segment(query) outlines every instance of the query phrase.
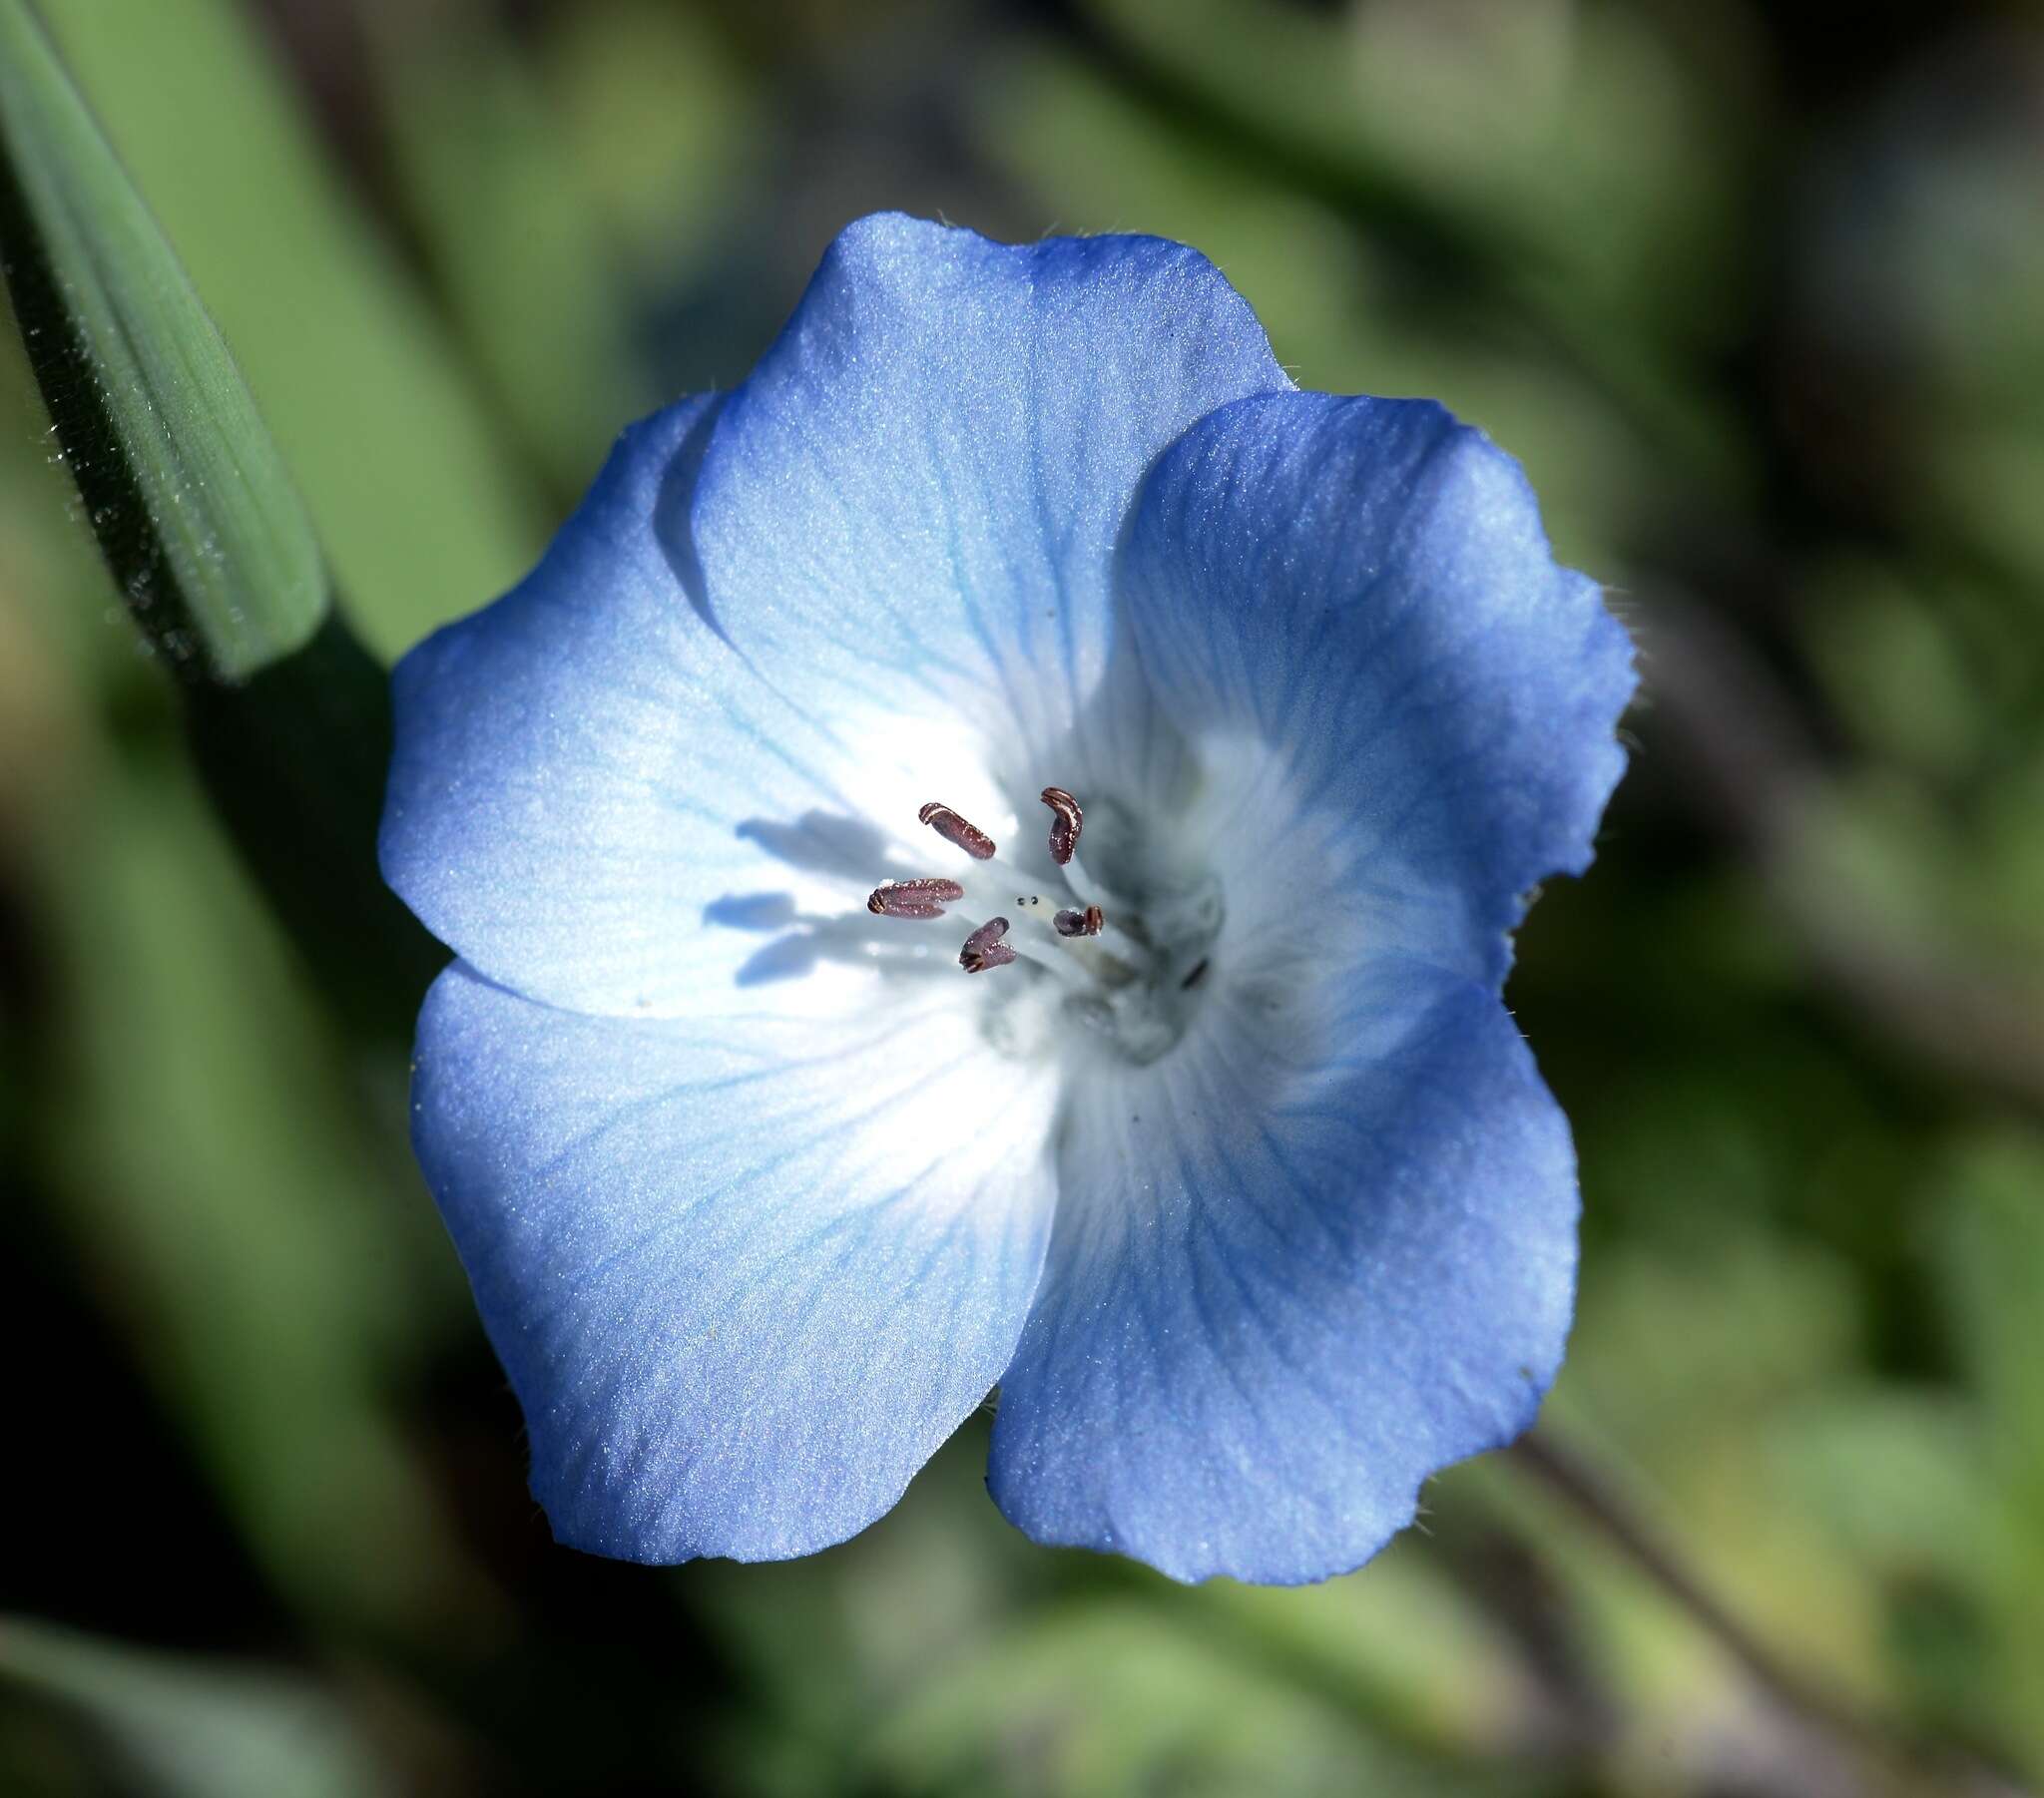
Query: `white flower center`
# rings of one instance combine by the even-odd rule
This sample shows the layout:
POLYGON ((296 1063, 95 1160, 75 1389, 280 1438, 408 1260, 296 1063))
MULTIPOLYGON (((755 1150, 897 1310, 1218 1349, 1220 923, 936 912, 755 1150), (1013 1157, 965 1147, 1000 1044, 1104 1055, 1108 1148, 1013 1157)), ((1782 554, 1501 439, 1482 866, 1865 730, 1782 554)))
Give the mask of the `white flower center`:
POLYGON ((1132 1064, 1156 1061, 1178 1041, 1199 1002, 1224 917, 1222 888, 1212 874, 1171 867, 1131 815, 1111 800, 1087 812, 1073 794, 1055 785, 1042 790, 1049 872, 1033 872, 1002 856, 993 838, 957 811, 936 800, 922 805, 917 819, 950 845, 945 872, 881 883, 869 897, 870 943, 880 964, 900 933, 966 927, 957 960, 963 976, 987 975, 997 984, 983 1013, 988 1039, 1006 1055, 1030 1059, 1075 1035, 1132 1064))

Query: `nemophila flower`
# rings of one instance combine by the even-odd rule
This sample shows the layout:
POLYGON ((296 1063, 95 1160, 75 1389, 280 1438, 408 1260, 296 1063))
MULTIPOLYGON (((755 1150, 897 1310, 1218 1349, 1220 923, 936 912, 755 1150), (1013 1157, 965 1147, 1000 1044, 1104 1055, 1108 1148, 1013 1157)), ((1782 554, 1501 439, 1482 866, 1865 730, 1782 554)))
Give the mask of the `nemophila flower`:
POLYGON ((418 1026, 414 1141, 530 1427, 534 1490, 564 1543, 639 1561, 798 1556, 850 1536, 890 1509, 925 1458, 998 1386, 989 1485, 1005 1515, 1039 1541, 1117 1550, 1179 1576, 1303 1581, 1357 1566, 1408 1520, 1430 1472, 1519 1433, 1558 1366, 1572 1303, 1577 1197, 1569 1131, 1501 1002, 1512 931, 1535 882, 1582 867, 1623 758, 1613 728, 1633 685, 1628 643, 1588 579, 1556 568, 1517 466, 1435 405, 1296 391, 1244 300, 1191 248, 1126 235, 1002 246, 962 230, 879 217, 837 238, 783 335, 735 392, 686 401, 632 429, 534 574, 505 600, 429 639, 396 672, 397 742, 381 848, 388 879, 457 955, 418 1026))

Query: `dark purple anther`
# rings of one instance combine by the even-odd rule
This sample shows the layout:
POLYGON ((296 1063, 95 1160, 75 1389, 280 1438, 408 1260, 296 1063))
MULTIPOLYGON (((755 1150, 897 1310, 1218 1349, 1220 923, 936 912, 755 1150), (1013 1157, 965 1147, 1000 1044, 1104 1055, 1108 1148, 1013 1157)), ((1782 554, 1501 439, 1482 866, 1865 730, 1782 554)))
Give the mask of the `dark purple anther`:
POLYGON ((995 917, 974 931, 968 938, 959 955, 960 966, 968 973, 978 973, 1014 962, 1018 959, 1017 953, 1001 942, 1010 926, 1006 917, 995 917))
POLYGON ((943 906, 964 898, 964 888, 954 880, 938 877, 926 877, 897 882, 889 881, 874 889, 867 901, 868 912, 896 918, 926 920, 944 916, 943 906))
POLYGON ((1075 909, 1062 910, 1055 914, 1053 921, 1054 928, 1061 937, 1073 938, 1100 935, 1104 927, 1104 912, 1097 904, 1087 906, 1083 912, 1075 909))
POLYGON ((977 860, 989 860, 996 854, 996 843, 982 831, 951 808, 937 802, 923 804, 918 813, 919 821, 935 830, 947 840, 977 860))
POLYGON ((1049 833, 1049 851, 1054 862, 1061 866, 1070 862, 1077 847, 1083 823, 1083 813, 1073 794, 1059 787, 1048 786, 1040 794, 1042 802, 1051 808, 1054 814, 1049 833))

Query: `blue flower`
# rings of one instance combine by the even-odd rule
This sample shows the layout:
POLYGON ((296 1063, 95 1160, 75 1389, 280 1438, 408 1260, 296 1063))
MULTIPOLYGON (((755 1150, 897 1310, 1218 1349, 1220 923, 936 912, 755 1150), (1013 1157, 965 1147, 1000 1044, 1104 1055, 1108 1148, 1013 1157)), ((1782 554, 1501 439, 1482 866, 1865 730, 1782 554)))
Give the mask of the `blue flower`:
POLYGON ((1307 1581, 1358 1566, 1410 1519, 1429 1473, 1521 1432, 1558 1367, 1571 1311, 1578 1201, 1569 1131, 1499 997, 1527 894, 1548 874, 1581 871, 1623 758, 1613 727, 1633 687, 1630 647, 1588 579, 1556 568, 1518 467, 1435 405, 1296 391, 1244 300, 1191 248, 1128 235, 1001 246, 965 231, 884 216, 848 227, 753 377, 729 395, 688 400, 627 432, 589 496, 522 587, 412 651, 395 674, 397 740, 380 851, 389 882, 458 955, 422 1011, 413 1097, 415 1146, 530 1426, 533 1488, 563 1543, 643 1562, 795 1557, 847 1538, 889 1510, 924 1459, 999 1385, 989 1484, 1003 1513, 1038 1541, 1119 1551, 1179 1576, 1307 1581))

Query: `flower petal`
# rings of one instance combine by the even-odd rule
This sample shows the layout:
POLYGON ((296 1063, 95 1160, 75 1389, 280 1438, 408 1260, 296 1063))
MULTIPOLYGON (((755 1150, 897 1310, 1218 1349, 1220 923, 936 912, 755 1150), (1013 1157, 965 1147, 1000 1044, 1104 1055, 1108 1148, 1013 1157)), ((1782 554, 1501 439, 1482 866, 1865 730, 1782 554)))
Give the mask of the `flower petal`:
POLYGON ((815 923, 855 915, 877 881, 929 869, 906 864, 872 818, 892 815, 911 830, 934 766, 950 770, 957 803, 974 802, 965 776, 977 739, 968 722, 870 736, 854 750, 771 688, 706 620, 692 591, 687 513, 715 401, 690 400, 627 430, 587 498, 530 577, 505 599, 436 633, 404 658, 393 675, 395 742, 379 845, 384 876, 432 931, 486 976, 545 1003, 634 1016, 710 1016, 737 1005, 757 1010, 756 976, 806 970, 819 946, 815 923))
POLYGON ((1410 964, 1383 961, 1318 1016, 1303 1042, 1294 1008, 1273 1006, 1261 981, 1224 985, 1172 1058, 1136 1075, 1076 1085, 1061 1130, 1059 1216, 1041 1293, 1002 1387, 989 1483, 1005 1515, 1037 1540, 1120 1552, 1187 1581, 1220 1574, 1282 1584, 1317 1579, 1358 1567, 1413 1517, 1420 1483, 1443 1465, 1510 1440, 1528 1424, 1560 1361, 1572 1305, 1577 1197, 1567 1125, 1493 993, 1410 964), (1337 1034, 1343 1052, 1327 1055, 1321 1033, 1337 1034))
POLYGON ((718 420, 694 514, 708 593, 720 623, 768 674, 814 690, 870 694, 901 714, 972 706, 991 728, 1040 744, 1070 724, 1104 667, 1111 634, 1111 553, 1144 471, 1165 446, 1205 413, 1243 395, 1289 387, 1252 310, 1202 254, 1179 243, 1138 236, 1065 237, 1007 246, 961 229, 889 215, 859 221, 836 238, 785 331, 718 420))
POLYGON ((702 908, 723 893, 760 886, 757 849, 737 832, 748 812, 774 802, 773 779, 787 770, 759 749, 756 720, 737 708, 752 682, 741 662, 694 614, 655 522, 690 482, 687 466, 712 417, 709 401, 689 400, 627 431, 585 500, 525 583, 497 603, 436 633, 401 660, 393 675, 395 742, 379 845, 384 876, 432 931, 489 976, 547 1001, 611 1010, 671 1010, 698 971, 695 937, 737 955, 739 940, 698 929, 702 908))
POLYGON ((766 1560, 808 1553, 854 1534, 889 1509, 921 1463, 984 1397, 1007 1361, 1038 1278, 1051 1209, 1049 1079, 988 1081, 974 1015, 949 985, 830 1019, 734 1018, 715 1025, 600 1018, 549 1010, 490 985, 458 963, 435 984, 421 1019, 413 1100, 415 1145, 530 1427, 533 1489, 561 1542, 604 1555, 662 1564, 707 1555, 766 1560))
MULTIPOLYGON (((728 901, 784 897, 796 914, 841 913, 881 878, 931 870, 901 865, 872 821, 912 831, 916 807, 934 796, 985 822, 1002 803, 987 768, 1012 764, 1028 731, 1068 721, 1105 657, 1112 547, 1145 466, 1180 429, 1217 404, 1284 381, 1249 308, 1197 251, 1151 238, 1056 239, 1013 248, 950 228, 887 216, 851 225, 831 249, 789 327, 747 384, 723 401, 690 400, 630 430, 536 571, 509 597, 425 641, 395 672, 396 741, 380 848, 386 877, 433 931, 486 975, 534 998, 583 1010, 674 1017, 723 1006, 763 946, 719 922, 728 901)), ((807 952, 799 934, 782 942, 788 968, 807 952)))
POLYGON ((1118 567, 1136 656, 1198 775, 1174 845, 1217 878, 1223 918, 1180 1044, 1153 1067, 1075 1084, 1060 1128, 1060 1210, 1042 1291, 1002 1388, 991 1483, 1006 1514, 1040 1540, 1119 1550, 1183 1578, 1316 1579, 1358 1566, 1410 1519, 1426 1476, 1523 1430, 1559 1365, 1571 1310, 1578 1201, 1567 1125, 1497 996, 1527 888, 1556 869, 1580 870, 1622 759, 1613 728, 1633 685, 1629 645, 1589 582, 1554 567, 1526 484, 1508 459, 1431 405, 1282 394, 1243 400, 1200 423, 1160 459, 1139 501, 1118 567))
POLYGON ((1245 399, 1198 424, 1161 459, 1139 502, 1120 569, 1137 650, 1165 708, 1188 737, 1253 738, 1287 762, 1291 806, 1344 820, 1347 861, 1379 887, 1400 882, 1458 916, 1476 968, 1501 981, 1526 892, 1549 874, 1586 868, 1598 819, 1625 762, 1614 727, 1635 685, 1630 643, 1589 579, 1554 566, 1532 494, 1515 462, 1434 404, 1292 392, 1245 399))

